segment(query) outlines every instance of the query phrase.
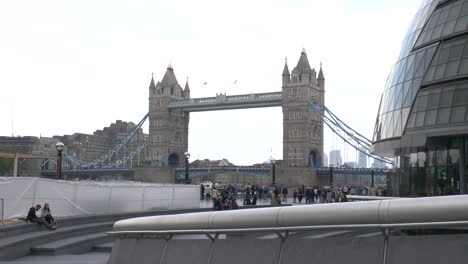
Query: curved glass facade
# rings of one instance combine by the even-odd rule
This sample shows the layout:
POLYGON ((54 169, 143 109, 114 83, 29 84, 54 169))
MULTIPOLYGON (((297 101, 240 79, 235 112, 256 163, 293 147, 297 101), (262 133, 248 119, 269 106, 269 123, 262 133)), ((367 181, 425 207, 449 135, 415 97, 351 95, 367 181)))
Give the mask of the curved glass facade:
POLYGON ((431 47, 414 52, 411 52, 415 43, 419 36, 430 15, 434 10, 439 0, 425 0, 414 18, 404 39, 398 62, 394 65, 388 78, 382 98, 374 132, 374 141, 401 136, 403 128, 409 115, 410 106, 422 81, 423 74, 426 70, 433 55, 436 47, 431 47))
POLYGON ((391 180, 390 193, 394 195, 407 196, 442 195, 460 193, 466 193, 468 178, 468 51, 468 0, 426 0, 422 4, 411 24, 404 41, 400 55, 389 76, 382 96, 375 127, 373 140, 374 154, 396 157, 398 172, 391 180))

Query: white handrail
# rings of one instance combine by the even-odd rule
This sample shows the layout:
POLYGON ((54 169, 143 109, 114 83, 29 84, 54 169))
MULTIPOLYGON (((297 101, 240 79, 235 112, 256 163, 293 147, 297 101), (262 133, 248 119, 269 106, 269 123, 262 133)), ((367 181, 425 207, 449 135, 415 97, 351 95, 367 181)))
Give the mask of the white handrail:
POLYGON ((312 205, 255 209, 196 213, 175 215, 154 216, 122 220, 114 224, 114 231, 119 232, 137 231, 198 230, 207 230, 204 232, 219 230, 246 230, 263 228, 270 229, 285 228, 289 230, 294 227, 345 227, 390 227, 427 225, 447 225, 452 223, 468 225, 468 211, 465 207, 468 203, 468 195, 460 196, 431 197, 423 198, 409 198, 375 201, 347 203, 320 204, 312 205))

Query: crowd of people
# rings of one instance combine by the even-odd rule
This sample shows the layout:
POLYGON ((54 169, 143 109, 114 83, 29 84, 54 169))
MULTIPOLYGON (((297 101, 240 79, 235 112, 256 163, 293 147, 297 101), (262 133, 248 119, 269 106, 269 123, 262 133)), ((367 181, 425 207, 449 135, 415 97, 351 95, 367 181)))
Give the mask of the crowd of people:
POLYGON ((201 188, 201 199, 205 199, 212 200, 214 209, 218 210, 229 209, 233 209, 237 208, 237 199, 240 198, 243 200, 243 205, 256 205, 258 200, 270 200, 272 204, 278 204, 291 202, 295 204, 323 203, 346 202, 348 201, 347 195, 369 195, 386 196, 386 192, 384 188, 380 188, 371 189, 367 187, 350 185, 351 186, 322 186, 318 185, 312 186, 301 186, 290 191, 285 185, 277 186, 272 186, 263 185, 261 186, 248 184, 239 186, 234 184, 230 184, 223 187, 213 185, 206 188, 202 183, 201 188), (370 190, 375 191, 375 193, 369 193, 370 190))

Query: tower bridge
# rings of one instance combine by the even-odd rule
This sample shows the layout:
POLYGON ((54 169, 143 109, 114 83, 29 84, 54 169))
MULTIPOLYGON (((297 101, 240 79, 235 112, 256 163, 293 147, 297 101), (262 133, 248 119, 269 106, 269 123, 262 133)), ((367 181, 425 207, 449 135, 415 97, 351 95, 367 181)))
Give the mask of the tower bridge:
POLYGON ((148 162, 154 167, 175 168, 179 167, 185 162, 183 153, 188 150, 188 141, 190 112, 256 108, 263 107, 282 107, 283 117, 283 165, 287 167, 306 168, 295 176, 298 179, 290 183, 304 184, 315 183, 310 180, 315 168, 321 167, 323 155, 323 120, 309 107, 309 102, 313 102, 319 110, 324 110, 325 79, 321 66, 318 74, 310 65, 304 48, 296 65, 291 72, 286 61, 282 75, 282 84, 280 92, 258 93, 235 95, 218 94, 214 97, 198 98, 191 98, 188 80, 183 90, 178 83, 172 65, 169 65, 163 79, 156 83, 152 77, 149 88, 149 121, 148 162))
MULTIPOLYGON (((283 71, 281 91, 274 92, 231 95, 220 93, 213 97, 191 98, 188 80, 183 90, 178 83, 172 65, 169 65, 163 79, 156 84, 152 76, 149 88, 149 111, 133 129, 113 147, 92 161, 84 161, 65 153, 66 163, 64 167, 68 169, 63 173, 71 175, 111 173, 133 174, 136 180, 163 182, 174 182, 181 178, 184 173, 180 168, 185 164, 184 154, 188 149, 188 141, 190 112, 196 112, 269 107, 281 107, 283 115, 283 157, 280 165, 276 171, 276 182, 290 186, 322 184, 329 184, 332 177, 327 175, 328 169, 322 169, 323 148, 323 129, 325 124, 345 142, 370 157, 380 159, 369 154, 370 140, 355 131, 324 106, 325 80, 321 65, 318 75, 310 65, 305 50, 302 50, 299 60, 291 72, 286 61, 283 71), (149 120, 149 135, 141 142, 129 149, 127 145, 146 120, 149 120), (144 167, 133 168, 133 162, 141 164, 140 160, 144 155, 144 167)), ((237 167, 234 172, 224 169, 218 170, 190 170, 193 180, 221 175, 241 183, 240 178, 246 179, 251 176, 264 181, 272 173, 269 168, 255 171, 237 167)), ((341 174, 338 169, 335 174, 341 177, 356 177, 356 173, 341 174)), ((360 171, 357 173, 368 180, 370 172, 360 171)), ((42 175, 51 175, 53 171, 42 171, 42 175)), ((54 163, 52 159, 47 161, 54 163)))

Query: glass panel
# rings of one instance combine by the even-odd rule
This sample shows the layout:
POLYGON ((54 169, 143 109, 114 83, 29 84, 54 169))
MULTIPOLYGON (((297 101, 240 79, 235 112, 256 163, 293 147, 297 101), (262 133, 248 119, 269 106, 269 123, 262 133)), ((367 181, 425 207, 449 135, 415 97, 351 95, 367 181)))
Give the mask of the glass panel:
POLYGON ((446 91, 446 89, 444 89, 444 91, 441 96, 440 103, 440 107, 447 107, 452 105, 453 91, 446 91))
MULTIPOLYGON (((459 74, 461 75, 468 74, 468 59, 463 59, 460 64, 459 69, 459 74)), ((467 49, 468 51, 468 48, 467 49)))
POLYGON ((410 116, 410 117, 407 124, 407 128, 414 128, 415 123, 415 119, 416 115, 417 114, 413 113, 410 116))
POLYGON ((441 63, 446 63, 448 61, 449 57, 449 52, 450 52, 449 48, 445 47, 443 47, 440 51, 439 57, 437 59, 436 63, 440 64, 441 63))
POLYGON ((464 39, 461 43, 452 47, 451 47, 449 55, 449 60, 457 60, 462 56, 464 44, 464 39))
POLYGON ((446 7, 441 10, 441 13, 439 17, 438 22, 437 24, 441 24, 446 22, 450 11, 450 8, 446 8, 446 7))
POLYGON ((444 29, 442 33, 443 37, 444 36, 448 35, 452 33, 456 24, 456 20, 453 20, 451 21, 446 24, 445 25, 444 29))
POLYGON ((428 96, 427 107, 427 109, 432 109, 437 108, 439 103, 440 93, 433 93, 428 96))
POLYGON ((417 156, 418 167, 424 167, 425 165, 424 166, 426 159, 426 153, 424 152, 419 152, 418 151, 417 156))
POLYGON ((407 121, 410 109, 409 107, 407 108, 403 108, 402 111, 402 118, 401 116, 402 120, 401 124, 402 126, 402 130, 404 129, 407 121))
POLYGON ((468 89, 464 88, 457 88, 455 91, 453 103, 453 105, 457 105, 468 104, 468 89))
POLYGON ((454 122, 463 122, 466 109, 465 111, 466 106, 457 106, 452 108, 451 120, 449 121, 454 122))
POLYGON ((445 71, 446 64, 439 64, 438 66, 437 64, 436 70, 434 76, 434 80, 442 79, 445 71))
POLYGON ((435 124, 436 119, 437 115, 437 110, 429 110, 427 112, 424 125, 426 126, 430 126, 435 124))
POLYGON ((415 127, 419 127, 423 126, 424 122, 425 113, 424 111, 422 112, 417 112, 416 116, 416 120, 415 127))
POLYGON ((468 15, 468 3, 466 2, 464 2, 462 8, 461 7, 461 11, 459 15, 459 16, 463 16, 468 15))
POLYGON ((442 24, 443 25, 439 25, 435 27, 431 36, 431 40, 433 40, 439 38, 441 37, 439 36, 441 36, 444 25, 442 24))
POLYGON ((442 166, 447 166, 447 150, 437 150, 436 153, 436 157, 437 165, 442 166))
POLYGON ((454 33, 455 32, 461 31, 466 29, 468 22, 468 16, 464 16, 466 17, 459 18, 457 21, 456 25, 454 29, 454 33))
POLYGON ((453 77, 457 75, 458 68, 459 62, 460 61, 452 61, 447 64, 447 65, 444 77, 446 78, 451 77, 453 77))
POLYGON ((457 4, 453 6, 452 7, 450 11, 449 15, 447 19, 450 20, 456 19, 458 16, 459 12, 461 9, 461 4, 457 4))
POLYGON ((437 68, 434 66, 430 66, 425 76, 424 81, 427 82, 433 81, 434 77, 435 69, 437 68))
POLYGON ((429 151, 427 152, 427 156, 428 166, 430 166, 431 167, 435 165, 435 157, 436 159, 435 151, 429 151))
POLYGON ((458 164, 460 158, 460 154, 459 149, 449 149, 448 152, 448 164, 458 164))
POLYGON ((444 124, 448 123, 450 115, 450 108, 441 108, 438 113, 437 120, 437 124, 444 124))
POLYGON ((417 111, 421 111, 426 110, 428 96, 419 96, 417 111))

